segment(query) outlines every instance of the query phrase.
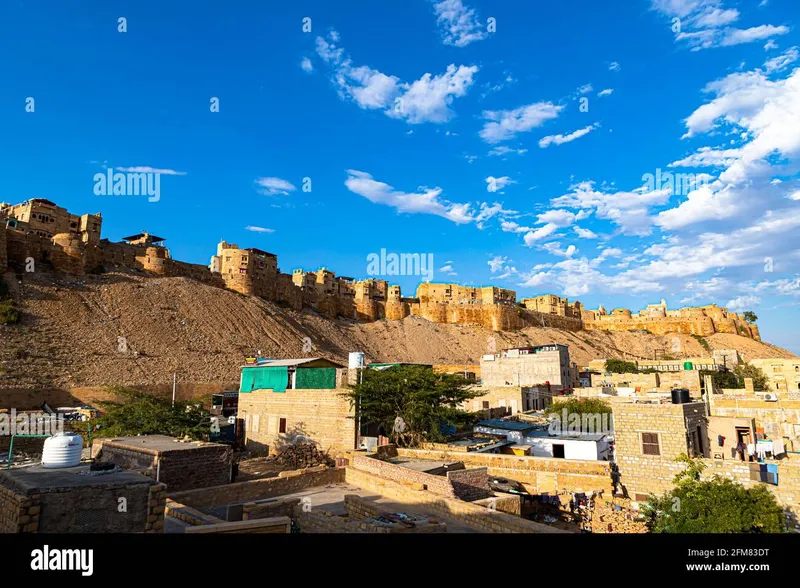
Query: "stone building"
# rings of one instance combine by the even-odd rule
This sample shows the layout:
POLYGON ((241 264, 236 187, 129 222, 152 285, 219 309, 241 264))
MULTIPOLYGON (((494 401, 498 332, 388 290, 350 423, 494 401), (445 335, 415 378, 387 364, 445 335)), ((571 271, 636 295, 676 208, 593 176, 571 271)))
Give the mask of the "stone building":
POLYGON ((553 344, 540 346, 506 349, 497 354, 484 355, 481 360, 481 381, 483 386, 491 387, 514 386, 532 386, 549 385, 555 388, 573 388, 573 367, 570 363, 568 346, 553 344))
POLYGON ((347 388, 347 370, 341 365, 322 358, 307 358, 303 359, 269 361, 261 365, 242 367, 238 412, 238 417, 245 420, 245 442, 247 450, 276 452, 279 448, 303 438, 307 438, 317 443, 323 451, 331 449, 334 453, 355 449, 356 445, 356 426, 353 409, 348 399, 341 396, 347 388))
POLYGON ((49 239, 58 234, 77 234, 82 242, 92 245, 97 245, 100 238, 102 219, 100 213, 94 214, 74 215, 51 201, 41 198, 33 198, 15 206, 7 203, 0 203, 0 219, 13 220, 13 228, 24 233, 31 233, 49 239))
POLYGON ((547 314, 577 318, 581 318, 582 306, 578 300, 571 305, 567 299, 550 294, 538 296, 539 297, 521 299, 521 303, 528 309, 547 314))
POLYGON ((768 378, 768 387, 770 391, 800 394, 800 358, 786 359, 770 358, 768 359, 753 359, 749 361, 750 364, 761 369, 768 378))
POLYGON ((248 296, 260 296, 270 300, 275 300, 277 289, 278 269, 276 255, 256 248, 241 249, 235 244, 231 244, 223 241, 218 244, 217 255, 212 257, 210 266, 212 273, 216 268, 227 288, 248 296))

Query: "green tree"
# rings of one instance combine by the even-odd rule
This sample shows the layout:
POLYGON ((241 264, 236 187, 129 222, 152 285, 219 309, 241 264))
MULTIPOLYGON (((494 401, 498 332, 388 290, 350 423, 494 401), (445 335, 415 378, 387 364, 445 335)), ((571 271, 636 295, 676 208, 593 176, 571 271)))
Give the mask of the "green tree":
POLYGON ((616 359, 608 359, 605 363, 605 369, 607 373, 637 373, 638 371, 637 365, 633 362, 616 359))
POLYGON ((749 323, 755 323, 758 319, 757 315, 754 312, 750 311, 745 311, 743 314, 743 318, 749 323))
POLYGON ((475 420, 473 414, 459 409, 458 405, 479 395, 468 390, 469 383, 463 376, 455 374, 438 374, 423 366, 400 366, 383 370, 368 369, 363 371, 361 383, 345 394, 357 408, 355 416, 363 424, 372 423, 389 432, 392 441, 402 446, 414 446, 426 440, 437 441, 444 437, 441 431, 441 425, 459 426, 475 420))
POLYGON ((98 437, 113 437, 137 435, 159 434, 182 438, 187 435, 196 440, 208 440, 211 426, 211 415, 197 404, 186 402, 176 402, 173 407, 171 401, 147 394, 132 388, 112 386, 105 389, 124 398, 124 402, 107 401, 99 403, 104 414, 94 422, 98 426, 98 437))
POLYGON ((754 390, 763 391, 768 389, 768 379, 765 373, 759 368, 749 363, 744 363, 737 366, 734 370, 734 372, 740 382, 739 388, 744 388, 744 378, 753 378, 754 390))
POLYGON ((783 531, 783 514, 772 493, 764 485, 748 488, 730 479, 717 476, 701 481, 701 474, 705 466, 701 461, 683 454, 675 461, 685 463, 687 467, 674 477, 675 488, 661 497, 651 496, 648 504, 642 507, 642 513, 649 530, 655 533, 779 533, 783 531))
POLYGON ((612 407, 606 402, 598 398, 570 398, 566 400, 557 402, 548 407, 544 411, 546 415, 554 414, 559 415, 563 414, 563 410, 566 409, 568 414, 612 414, 612 407))

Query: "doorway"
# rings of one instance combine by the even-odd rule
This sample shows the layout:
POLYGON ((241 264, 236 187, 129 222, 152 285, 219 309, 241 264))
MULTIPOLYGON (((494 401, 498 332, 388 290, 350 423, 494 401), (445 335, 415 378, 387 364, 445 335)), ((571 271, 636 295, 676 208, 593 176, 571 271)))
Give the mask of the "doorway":
POLYGON ((564 445, 562 444, 554 444, 552 445, 553 453, 553 457, 556 458, 565 458, 565 454, 564 445))

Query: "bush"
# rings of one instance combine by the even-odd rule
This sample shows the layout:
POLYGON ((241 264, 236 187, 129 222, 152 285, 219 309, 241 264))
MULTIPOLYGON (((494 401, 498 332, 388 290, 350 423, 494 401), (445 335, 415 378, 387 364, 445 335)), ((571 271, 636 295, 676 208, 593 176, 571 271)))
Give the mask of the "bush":
POLYGON ((19 322, 20 316, 19 312, 13 300, 0 301, 0 324, 7 325, 15 324, 19 322))
POLYGON ((656 533, 779 533, 783 531, 783 513, 774 496, 764 485, 748 488, 732 480, 716 476, 708 480, 700 481, 700 474, 705 467, 702 463, 683 454, 676 461, 686 463, 688 467, 674 478, 675 488, 661 497, 651 496, 649 503, 642 508, 649 531, 656 533))
POLYGON ((633 362, 615 359, 610 359, 605 362, 605 370, 609 373, 636 373, 638 370, 637 365, 633 362))

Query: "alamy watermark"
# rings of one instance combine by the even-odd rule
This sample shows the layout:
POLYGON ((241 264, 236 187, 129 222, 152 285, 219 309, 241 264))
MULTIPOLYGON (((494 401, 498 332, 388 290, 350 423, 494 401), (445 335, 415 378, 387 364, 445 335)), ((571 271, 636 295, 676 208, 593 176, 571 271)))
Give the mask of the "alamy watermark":
POLYGON ((367 273, 371 276, 421 276, 424 281, 432 281, 434 271, 434 253, 387 253, 386 249, 381 249, 379 253, 370 253, 367 257, 367 273))
POLYGON ((570 412, 565 408, 559 413, 554 413, 549 416, 548 434, 552 435, 573 434, 602 434, 609 435, 613 433, 613 417, 611 413, 582 413, 570 412))
POLYGON ((686 196, 693 191, 711 183, 712 177, 708 174, 700 174, 664 171, 657 167, 655 174, 649 173, 643 174, 641 179, 645 183, 645 187, 648 192, 664 190, 674 195, 682 196, 686 196))
POLYGON ((94 194, 100 196, 114 195, 125 196, 134 196, 147 195, 149 202, 156 202, 160 200, 160 172, 115 172, 109 168, 105 174, 99 172, 94 175, 94 194))
POLYGON ((21 435, 54 435, 64 431, 64 424, 65 420, 63 414, 51 415, 41 412, 24 412, 18 413, 16 409, 12 408, 9 412, 0 413, 0 436, 21 435))

